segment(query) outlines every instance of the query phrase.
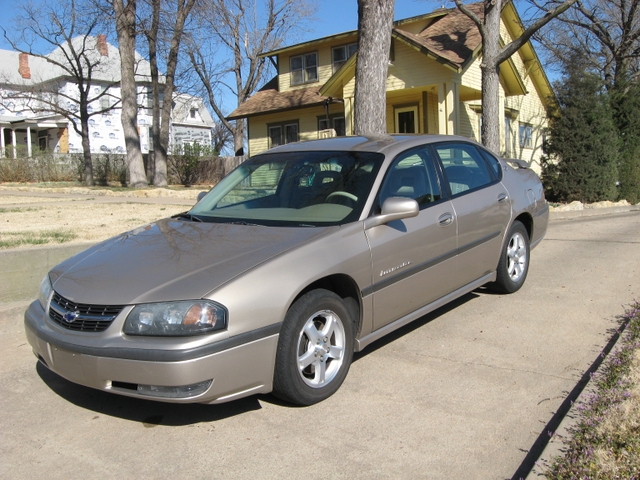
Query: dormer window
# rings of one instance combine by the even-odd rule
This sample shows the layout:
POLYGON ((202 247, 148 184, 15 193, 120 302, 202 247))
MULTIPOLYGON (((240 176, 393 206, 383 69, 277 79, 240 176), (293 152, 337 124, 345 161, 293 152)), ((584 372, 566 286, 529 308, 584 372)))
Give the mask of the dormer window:
POLYGON ((351 43, 353 44, 344 45, 332 48, 332 65, 333 73, 335 74, 357 50, 357 43, 351 43))
POLYGON ((291 85, 296 85, 318 81, 318 69, 317 52, 316 52, 290 57, 291 85))
POLYGON ((190 117, 191 119, 195 119, 196 118, 197 110, 196 108, 191 108, 190 111, 190 117))

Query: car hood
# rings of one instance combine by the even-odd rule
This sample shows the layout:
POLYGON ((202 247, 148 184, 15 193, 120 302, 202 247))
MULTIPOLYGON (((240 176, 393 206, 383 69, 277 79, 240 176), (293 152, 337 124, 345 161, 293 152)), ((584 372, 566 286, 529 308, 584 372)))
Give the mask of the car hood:
POLYGON ((171 219, 166 219, 136 229, 101 243, 61 263, 50 272, 50 278, 57 293, 76 303, 122 305, 147 302, 201 298, 216 288, 255 266, 269 259, 338 227, 317 228, 291 228, 194 222, 171 219))

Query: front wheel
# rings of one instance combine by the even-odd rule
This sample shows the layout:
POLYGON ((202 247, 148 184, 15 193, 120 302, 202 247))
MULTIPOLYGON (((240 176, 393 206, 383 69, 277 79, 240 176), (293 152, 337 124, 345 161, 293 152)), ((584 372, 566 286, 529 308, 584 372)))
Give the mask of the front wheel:
POLYGON ((353 356, 353 324, 347 308, 339 296, 327 290, 318 289, 305 294, 293 304, 286 316, 280 334, 276 358, 273 393, 281 399, 296 405, 310 405, 324 400, 337 391, 347 375, 353 356))
POLYGON ((508 234, 506 243, 503 248, 497 269, 497 280, 491 285, 492 289, 500 293, 513 293, 520 289, 524 283, 528 272, 530 253, 529 236, 527 230, 521 222, 515 220, 508 234))

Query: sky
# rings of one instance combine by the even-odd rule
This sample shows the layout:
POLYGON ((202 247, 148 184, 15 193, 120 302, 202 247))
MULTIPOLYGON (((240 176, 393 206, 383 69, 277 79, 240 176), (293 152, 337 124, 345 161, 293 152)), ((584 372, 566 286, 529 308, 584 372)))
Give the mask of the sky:
MULTIPOLYGON (((317 3, 317 10, 315 28, 302 40, 307 40, 358 29, 357 28, 357 0, 323 0, 317 3)), ((394 20, 402 19, 430 12, 439 7, 438 3, 434 1, 424 0, 396 0, 394 20)), ((443 0, 442 4, 447 3, 443 0)))
MULTIPOLYGON (((316 21, 309 25, 309 29, 299 41, 304 41, 357 29, 357 0, 323 0, 317 3, 316 21)), ((395 7, 395 19, 401 19, 429 12, 439 6, 437 2, 426 0, 396 0, 395 7)), ((8 30, 12 29, 12 19, 16 0, 0 0, 0 12, 4 12, 0 16, 0 26, 8 30)), ((11 49, 0 31, 0 49, 11 49)))

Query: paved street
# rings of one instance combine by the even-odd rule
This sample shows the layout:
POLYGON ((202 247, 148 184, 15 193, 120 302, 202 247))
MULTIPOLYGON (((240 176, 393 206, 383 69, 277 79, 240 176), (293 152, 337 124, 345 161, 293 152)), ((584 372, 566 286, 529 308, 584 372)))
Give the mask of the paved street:
POLYGON ((608 342, 625 305, 640 297, 640 212, 551 223, 547 238, 533 251, 530 274, 522 291, 506 297, 477 291, 378 342, 357 357, 341 390, 327 401, 309 408, 291 408, 266 395, 217 406, 177 406, 115 396, 74 385, 38 366, 23 335, 22 316, 26 302, 0 306, 0 398, 3 406, 0 421, 0 478, 308 478, 312 479, 359 478, 507 479, 527 471, 530 450, 565 399, 608 342))

